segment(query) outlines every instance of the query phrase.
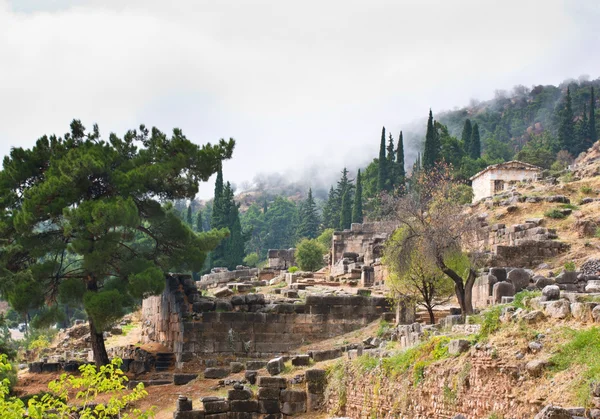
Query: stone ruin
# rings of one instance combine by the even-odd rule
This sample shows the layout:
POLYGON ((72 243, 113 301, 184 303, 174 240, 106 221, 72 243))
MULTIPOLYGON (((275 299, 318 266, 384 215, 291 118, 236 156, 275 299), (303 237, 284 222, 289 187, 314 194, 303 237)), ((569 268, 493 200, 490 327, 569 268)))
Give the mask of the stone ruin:
POLYGON ((290 268, 295 265, 295 248, 289 249, 268 249, 268 268, 273 270, 284 271, 290 268))
MULTIPOLYGON (((268 357, 274 354, 289 353, 304 343, 323 340, 359 329, 386 315, 392 320, 395 316, 386 298, 355 295, 305 295, 305 301, 255 293, 233 295, 223 298, 215 298, 202 296, 190 275, 171 274, 167 278, 167 285, 162 295, 145 299, 142 304, 143 324, 142 338, 146 342, 158 342, 172 349, 175 354, 178 363, 187 362, 205 355, 227 354, 248 358, 268 357)), ((415 315, 406 309, 400 312, 407 318, 401 318, 400 322, 410 322, 415 315)))
POLYGON ((335 278, 343 277, 349 279, 360 280, 360 285, 364 287, 370 287, 383 284, 386 274, 385 269, 380 260, 383 254, 384 243, 397 227, 397 222, 366 222, 362 224, 353 223, 350 229, 334 232, 332 242, 332 248, 330 256, 330 275, 335 278))

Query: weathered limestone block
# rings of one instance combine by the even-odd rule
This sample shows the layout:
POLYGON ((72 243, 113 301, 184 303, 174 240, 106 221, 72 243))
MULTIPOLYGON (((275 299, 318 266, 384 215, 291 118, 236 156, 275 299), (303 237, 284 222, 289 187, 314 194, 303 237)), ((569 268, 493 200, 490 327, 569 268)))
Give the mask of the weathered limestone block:
POLYGON ((244 375, 245 379, 252 385, 256 383, 257 377, 257 371, 250 370, 246 370, 245 374, 244 375))
POLYGON ((591 280, 589 281, 588 281, 585 287, 585 291, 589 293, 600 293, 600 280, 591 280))
POLYGON ((283 389, 287 387, 287 383, 285 378, 281 377, 280 377, 259 376, 257 382, 259 387, 265 387, 278 388, 283 389))
POLYGON ((533 377, 540 377, 545 369, 549 364, 548 360, 542 359, 535 359, 531 361, 529 361, 526 365, 526 369, 529 374, 533 377))
POLYGON ((221 413, 225 413, 230 410, 230 406, 229 401, 222 399, 217 400, 203 401, 204 411, 208 414, 221 413))
POLYGON ((306 392, 298 390, 282 390, 280 395, 281 407, 281 412, 286 415, 292 415, 306 412, 306 405, 307 397, 306 392))
POLYGON ((545 303, 545 313, 549 316, 553 318, 559 319, 563 319, 567 318, 570 314, 570 305, 569 301, 565 300, 559 300, 557 301, 552 301, 545 303))
POLYGON ((177 405, 177 411, 191 411, 192 409, 192 400, 187 397, 183 395, 178 396, 177 405))
POLYGON ((542 302, 547 301, 555 301, 559 300, 560 296, 560 290, 559 286, 555 285, 546 285, 542 290, 542 295, 541 300, 542 302))
POLYGON ((534 310, 532 311, 527 313, 521 316, 522 320, 526 323, 531 324, 537 323, 539 321, 543 321, 546 317, 542 311, 538 310, 534 310))
POLYGON ((282 357, 278 357, 278 358, 271 359, 267 364, 266 368, 270 375, 277 375, 281 373, 283 371, 284 367, 284 362, 282 357))
POLYGON ((259 387, 258 391, 257 396, 258 399, 267 400, 279 400, 280 392, 281 390, 277 387, 259 387))
POLYGON ((205 413, 204 411, 194 410, 190 411, 177 411, 173 413, 173 418, 176 419, 204 419, 206 418, 205 413))
POLYGON ((230 406, 231 412, 246 412, 250 413, 254 412, 258 412, 259 407, 258 405, 258 401, 254 400, 230 400, 230 406))
POLYGON ((519 292, 526 288, 529 284, 531 278, 529 272, 524 269, 519 268, 513 269, 508 273, 507 277, 507 281, 513 284, 515 289, 515 292, 519 292))
POLYGON ((250 360, 246 361, 246 369, 255 371, 266 367, 267 363, 267 361, 257 360, 250 360))
POLYGON ((557 275, 555 279, 557 284, 573 284, 577 282, 577 280, 578 272, 572 271, 564 271, 557 275))
POLYGON ((213 295, 218 298, 224 298, 233 295, 233 291, 227 287, 222 287, 217 289, 213 292, 213 295))
POLYGON ((214 367, 216 368, 206 368, 204 372, 204 378, 211 379, 219 379, 227 377, 230 373, 230 370, 227 368, 218 368, 214 367))
POLYGON ((592 310, 592 317, 595 323, 600 323, 600 304, 599 306, 595 306, 592 310))
POLYGON ((334 359, 342 357, 342 353, 341 349, 332 349, 330 350, 310 351, 309 354, 313 359, 316 362, 320 362, 322 361, 334 359))
POLYGON ((309 355, 299 355, 292 357, 291 361, 293 366, 306 366, 310 365, 310 359, 311 359, 309 355))
POLYGON ((237 362, 233 361, 235 362, 230 362, 230 367, 231 373, 237 373, 241 372, 244 368, 244 366, 241 362, 237 362))
POLYGON ((497 304, 501 302, 502 297, 507 296, 515 296, 515 288, 513 284, 509 282, 499 282, 494 284, 492 294, 493 301, 497 304))
POLYGON ((493 267, 491 268, 490 269, 490 275, 492 275, 496 278, 498 282, 502 282, 507 280, 507 273, 505 268, 501 267, 493 267))
POLYGON ((263 414, 276 414, 281 412, 279 400, 275 400, 266 399, 262 400, 258 400, 258 403, 259 407, 258 411, 263 414))
POLYGON ((239 389, 234 389, 236 388, 228 390, 228 400, 250 400, 253 396, 253 394, 251 390, 245 388, 239 389))
POLYGON ((571 303, 571 313, 574 318, 578 320, 585 321, 589 321, 592 317, 592 309, 597 305, 596 303, 580 302, 571 303))
POLYGON ((549 285, 555 285, 556 281, 552 278, 547 278, 543 276, 535 276, 533 279, 535 283, 536 288, 540 289, 540 290, 549 285))
POLYGON ((573 419, 573 416, 565 409, 556 406, 546 405, 533 419, 573 419))

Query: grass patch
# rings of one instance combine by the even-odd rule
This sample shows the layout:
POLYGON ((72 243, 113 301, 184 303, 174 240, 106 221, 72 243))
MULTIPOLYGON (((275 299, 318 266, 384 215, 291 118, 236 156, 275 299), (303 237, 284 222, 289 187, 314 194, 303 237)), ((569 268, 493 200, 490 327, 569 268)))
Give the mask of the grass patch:
POLYGON ((325 394, 325 400, 329 400, 334 393, 337 396, 338 404, 333 414, 338 414, 342 412, 346 405, 347 401, 347 381, 345 363, 343 359, 339 359, 327 368, 327 386, 325 394))
POLYGON ((588 185, 582 185, 580 188, 580 192, 583 194, 591 194, 593 191, 592 187, 588 185))
POLYGON ((389 331, 391 327, 389 322, 386 322, 388 321, 382 319, 379 324, 379 325, 378 329, 376 333, 377 337, 381 338, 385 336, 389 331))
POLYGON ((123 326, 122 327, 122 333, 124 337, 134 329, 136 328, 136 325, 132 323, 130 323, 123 326))
POLYGON ((479 318, 475 317, 475 321, 481 324, 481 330, 476 338, 477 340, 486 339, 495 332, 500 329, 501 323, 500 318, 504 305, 497 305, 490 308, 482 313, 479 318))
POLYGON ((511 304, 517 308, 526 309, 529 301, 534 298, 542 296, 541 291, 522 291, 515 294, 513 303, 511 304))
POLYGON ((407 372, 412 369, 414 383, 416 384, 421 381, 424 375, 425 368, 433 362, 449 357, 447 346, 451 339, 446 336, 436 336, 414 347, 398 353, 382 360, 382 368, 387 375, 394 377, 407 372))
POLYGON ((588 406, 590 401, 590 382, 597 380, 600 376, 600 327, 594 327, 584 330, 574 330, 568 329, 564 330, 565 337, 569 341, 561 346, 554 355, 550 359, 553 365, 553 370, 558 371, 563 371, 578 366, 582 368, 583 372, 580 378, 573 381, 573 392, 579 404, 588 406))
POLYGON ((544 212, 544 216, 548 218, 557 219, 562 219, 566 218, 565 214, 564 214, 558 209, 554 208, 544 212))
POLYGON ((560 204, 559 207, 565 209, 567 209, 578 210, 579 208, 580 207, 574 204, 568 203, 564 203, 566 204, 560 204))
POLYGON ((366 354, 359 357, 352 362, 353 366, 357 369, 358 372, 363 373, 371 371, 377 368, 379 364, 379 359, 366 354))

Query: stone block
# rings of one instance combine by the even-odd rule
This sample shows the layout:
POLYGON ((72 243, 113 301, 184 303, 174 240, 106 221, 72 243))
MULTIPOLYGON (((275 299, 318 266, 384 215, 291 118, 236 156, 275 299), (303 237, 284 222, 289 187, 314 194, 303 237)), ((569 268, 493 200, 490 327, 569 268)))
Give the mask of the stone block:
POLYGON ((287 383, 285 378, 281 377, 280 377, 259 376, 261 377, 258 377, 257 383, 259 387, 267 387, 278 388, 283 389, 287 387, 287 383))
POLYGON ((233 295, 233 291, 227 287, 223 287, 216 289, 213 293, 214 296, 218 298, 222 298, 227 297, 233 295))
POLYGON ((565 409, 561 408, 557 406, 547 405, 536 415, 535 415, 534 419, 573 419, 573 416, 565 409))
POLYGON ((588 281, 585 287, 585 292, 592 293, 600 293, 600 280, 591 280, 589 281, 588 281))
POLYGON ((556 283, 561 284, 573 284, 577 282, 577 279, 578 273, 574 271, 565 271, 556 276, 556 283))
POLYGON ((501 302, 502 297, 507 296, 515 296, 515 288, 513 284, 509 282, 499 282, 493 285, 492 296, 494 302, 497 303, 501 302))
POLYGON ((594 307, 591 314, 594 321, 594 322, 599 323, 600 323, 600 305, 595 307, 594 307))
POLYGON ((569 301, 565 300, 560 300, 556 301, 552 301, 545 303, 545 313, 550 317, 558 319, 564 319, 568 317, 570 313, 570 305, 569 301))
POLYGON ((544 302, 545 301, 555 301, 559 300, 560 296, 560 290, 559 286, 555 285, 546 285, 542 290, 542 296, 540 301, 544 302))
POLYGON ((244 368, 244 365, 240 362, 230 362, 230 369, 232 373, 237 373, 241 372, 244 368))
POLYGON ((219 379, 227 377, 230 373, 230 370, 227 368, 206 368, 204 372, 204 378, 211 379, 219 379))
POLYGON ((284 363, 283 358, 279 357, 277 358, 271 359, 267 364, 266 368, 270 375, 277 375, 281 373, 283 371, 284 367, 284 363))
POLYGON ((308 355, 299 355, 292 357, 291 361, 293 366, 306 366, 310 365, 310 356, 308 355))
POLYGON ((243 389, 232 389, 228 390, 228 400, 232 401, 233 400, 250 400, 253 396, 253 394, 251 390, 245 388, 243 389))
POLYGON ((256 383, 257 377, 257 371, 251 370, 246 370, 245 374, 244 375, 245 379, 252 385, 256 383))
POLYGON ((258 391, 257 396, 258 399, 269 400, 279 400, 280 392, 280 388, 276 387, 259 387, 258 391))
POLYGON ((217 299, 215 303, 215 310, 219 312, 228 312, 233 311, 233 306, 230 301, 223 299, 217 299))
POLYGON ((329 350, 311 351, 310 352, 309 354, 315 362, 319 362, 338 358, 342 357, 342 353, 341 349, 333 349, 329 350))
POLYGON ((501 282, 506 281, 507 277, 507 273, 505 268, 499 267, 494 267, 490 268, 490 275, 492 275, 497 278, 498 281, 501 282))
POLYGON ((258 401, 254 400, 234 400, 230 402, 230 408, 232 412, 258 412, 259 408, 258 401))
POLYGON ((206 419, 205 412, 197 410, 192 410, 194 411, 177 411, 173 413, 173 418, 176 419, 206 419))
POLYGON ((325 399, 324 394, 320 393, 314 394, 316 393, 308 393, 307 396, 307 411, 311 412, 318 411, 322 410, 325 402, 325 399))
POLYGON ((192 400, 187 397, 183 395, 178 396, 177 405, 177 411, 191 411, 192 409, 192 400))
POLYGON ((524 269, 519 268, 513 269, 508 273, 507 277, 507 281, 513 284, 514 288, 516 293, 526 288, 529 284, 531 276, 530 276, 529 272, 524 269))
POLYGON ((173 384, 176 385, 184 385, 197 378, 199 374, 192 374, 177 373, 173 374, 173 384))
POLYGON ((203 401, 204 410, 206 414, 221 413, 228 412, 230 409, 229 401, 225 400, 216 400, 214 401, 203 401))
POLYGON ((259 412, 268 414, 279 413, 281 412, 280 405, 278 400, 259 400, 258 402, 259 408, 259 412))
POLYGON ((247 361, 246 362, 246 369, 249 370, 253 370, 255 371, 264 368, 266 368, 267 364, 267 361, 257 360, 249 360, 247 361))
POLYGON ((283 402, 281 405, 281 411, 284 415, 288 415, 290 416, 302 413, 305 413, 307 409, 305 400, 304 402, 283 402))
POLYGON ((306 397, 306 392, 301 390, 296 390, 288 389, 286 390, 282 390, 280 394, 280 401, 285 402, 306 402, 307 396, 306 397))

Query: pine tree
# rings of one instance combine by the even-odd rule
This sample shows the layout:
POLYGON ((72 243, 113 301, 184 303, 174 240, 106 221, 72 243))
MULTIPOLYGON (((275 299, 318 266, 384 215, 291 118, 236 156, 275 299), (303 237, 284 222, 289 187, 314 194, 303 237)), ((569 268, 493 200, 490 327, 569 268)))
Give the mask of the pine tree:
POLYGON ((338 224, 339 209, 337 205, 337 199, 335 191, 332 185, 329 192, 328 198, 324 206, 322 215, 324 228, 337 228, 338 224))
POLYGON ((356 182, 356 188, 354 197, 354 201, 352 209, 352 223, 363 223, 362 193, 362 187, 361 172, 359 168, 357 175, 356 182))
POLYGON ((395 184, 402 189, 404 187, 405 183, 406 174, 405 170, 404 155, 403 138, 403 134, 401 130, 400 132, 398 141, 398 145, 396 151, 396 167, 395 172, 396 180, 395 184))
POLYGON ((462 137, 461 138, 463 143, 463 147, 465 154, 470 155, 471 151, 472 128, 471 120, 467 118, 465 121, 462 133, 462 137))
POLYGON ((577 135, 577 141, 578 145, 576 150, 576 154, 586 151, 592 144, 591 142, 589 128, 590 128, 589 123, 587 112, 587 105, 585 102, 584 105, 582 120, 578 123, 576 127, 577 135))
POLYGON ((575 137, 575 128, 573 120, 573 114, 571 97, 569 87, 567 91, 564 108, 562 109, 558 134, 558 138, 559 144, 562 150, 566 150, 572 153, 576 152, 574 149, 576 144, 575 137))
POLYGON ((317 237, 319 226, 319 218, 317 208, 312 193, 312 189, 309 188, 308 196, 299 209, 299 225, 297 234, 298 238, 305 238, 312 239, 317 237))
POLYGON ((349 190, 346 190, 342 196, 340 218, 339 229, 342 230, 350 228, 352 217, 352 199, 350 195, 349 190))
POLYGON ((469 154, 472 159, 479 159, 481 156, 481 146, 479 128, 477 122, 472 127, 472 132, 470 142, 470 147, 469 154))
POLYGON ((191 205, 188 205, 187 209, 187 213, 186 220, 187 224, 191 227, 193 227, 192 206, 191 208, 191 205))
POLYGON ((202 232, 204 231, 202 217, 202 213, 199 209, 196 215, 196 231, 198 232, 202 232))
POLYGON ((24 296, 32 303, 39 291, 50 299, 41 298, 40 314, 48 315, 57 302, 68 298, 84 308, 88 316, 90 344, 96 366, 109 363, 103 335, 126 311, 144 298, 162 293, 165 286, 165 272, 173 269, 193 271, 202 269, 207 252, 226 236, 225 231, 196 234, 178 217, 171 205, 162 205, 155 197, 168 197, 174 201, 193 199, 198 190, 199 182, 217 171, 223 159, 231 158, 234 140, 202 147, 188 140, 178 128, 169 136, 154 128, 128 131, 122 139, 111 133, 110 141, 102 140, 97 127, 87 134, 80 121, 73 120, 70 132, 62 137, 41 137, 31 149, 13 148, 4 160, 0 176, 0 238, 0 280, 3 295, 11 302, 13 296, 24 296))
POLYGON ((589 134, 591 143, 593 144, 598 141, 598 136, 596 127, 595 116, 595 105, 594 88, 592 85, 591 89, 590 112, 588 123, 589 127, 589 134))
POLYGON ((438 159, 439 151, 438 137, 437 132, 434 127, 434 122, 432 112, 430 109, 429 116, 427 126, 426 136, 423 156, 421 164, 421 168, 427 170, 431 170, 435 164, 438 159))
POLYGON ((213 206, 211 216, 211 228, 218 229, 224 227, 223 199, 223 190, 224 190, 222 169, 223 168, 219 167, 215 183, 213 206))
POLYGON ((394 189, 396 184, 395 179, 395 164, 396 158, 394 146, 394 141, 391 133, 390 132, 388 143, 386 160, 387 158, 386 167, 387 173, 386 190, 391 191, 394 189))
POLYGON ((377 190, 380 192, 386 190, 388 175, 386 153, 386 151, 385 126, 382 129, 380 145, 378 165, 378 175, 377 190))

